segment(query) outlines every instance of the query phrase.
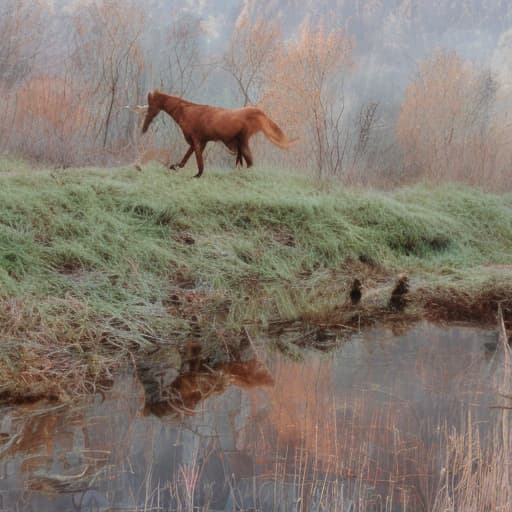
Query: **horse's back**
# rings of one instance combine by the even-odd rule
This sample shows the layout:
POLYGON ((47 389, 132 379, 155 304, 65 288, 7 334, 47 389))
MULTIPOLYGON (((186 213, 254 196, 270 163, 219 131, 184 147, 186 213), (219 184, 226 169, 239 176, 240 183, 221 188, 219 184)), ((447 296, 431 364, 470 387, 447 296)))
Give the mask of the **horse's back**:
POLYGON ((244 134, 249 137, 261 129, 261 125, 262 117, 266 117, 262 110, 256 107, 250 106, 244 107, 237 109, 229 109, 206 105, 194 105, 187 108, 188 112, 187 118, 181 125, 185 132, 193 134, 205 140, 220 140, 228 142, 239 137, 244 134))

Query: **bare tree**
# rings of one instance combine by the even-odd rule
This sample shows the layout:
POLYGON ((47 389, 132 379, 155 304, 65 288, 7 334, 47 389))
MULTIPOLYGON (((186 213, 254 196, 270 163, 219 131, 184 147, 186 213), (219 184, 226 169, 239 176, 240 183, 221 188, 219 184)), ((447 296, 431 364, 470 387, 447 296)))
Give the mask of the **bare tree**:
POLYGON ((357 140, 353 154, 353 164, 355 165, 360 157, 366 152, 372 132, 375 126, 377 119, 377 114, 379 103, 371 101, 361 107, 357 123, 357 140))
POLYGON ((275 57, 282 44, 279 24, 262 18, 251 20, 249 16, 243 16, 237 23, 228 48, 223 57, 223 69, 233 77, 236 83, 236 89, 242 98, 244 106, 257 103, 261 98, 263 86, 268 79, 268 75, 274 64, 275 57))
POLYGON ((21 0, 1 0, 0 5, 0 150, 16 149, 20 138, 18 133, 13 128, 16 124, 16 118, 19 113, 19 106, 17 100, 17 90, 32 74, 40 50, 46 33, 42 22, 45 12, 44 6, 37 1, 21 0))
POLYGON ((436 180, 446 179, 467 181, 478 183, 478 176, 484 175, 483 170, 490 162, 482 159, 489 153, 483 149, 491 143, 491 134, 489 130, 489 119, 496 92, 496 85, 489 73, 483 73, 470 63, 465 61, 454 52, 437 51, 420 63, 417 76, 408 86, 401 109, 397 127, 398 136, 403 152, 406 171, 411 178, 424 177, 436 180))
POLYGON ((208 68, 203 61, 201 49, 201 39, 203 35, 203 30, 199 19, 195 17, 186 15, 179 18, 171 24, 166 40, 164 65, 160 71, 160 79, 163 86, 177 96, 188 96, 195 92, 202 86, 208 75, 208 68))
POLYGON ((42 5, 38 1, 20 0, 3 0, 0 4, 0 80, 5 86, 10 87, 24 79, 30 72, 42 42, 43 27, 41 21, 43 13, 42 5))
POLYGON ((97 135, 101 137, 103 148, 106 148, 110 137, 116 139, 126 138, 131 131, 127 118, 123 117, 125 122, 113 126, 115 121, 127 114, 121 107, 127 104, 136 103, 140 93, 140 84, 143 67, 142 54, 139 43, 143 27, 144 13, 132 4, 119 0, 104 0, 100 3, 95 3, 82 7, 74 16, 76 31, 76 42, 73 60, 78 72, 83 74, 91 95, 91 101, 95 102, 100 122, 97 128, 97 135))
POLYGON ((299 37, 289 42, 284 51, 278 55, 266 85, 263 102, 271 114, 277 117, 278 121, 289 128, 289 133, 301 137, 297 149, 302 149, 302 154, 298 155, 306 166, 311 166, 310 159, 314 158, 314 164, 318 177, 326 174, 340 175, 349 154, 350 134, 347 123, 343 85, 344 78, 351 65, 352 39, 342 30, 335 28, 328 31, 322 22, 317 25, 306 23, 302 27, 299 37))

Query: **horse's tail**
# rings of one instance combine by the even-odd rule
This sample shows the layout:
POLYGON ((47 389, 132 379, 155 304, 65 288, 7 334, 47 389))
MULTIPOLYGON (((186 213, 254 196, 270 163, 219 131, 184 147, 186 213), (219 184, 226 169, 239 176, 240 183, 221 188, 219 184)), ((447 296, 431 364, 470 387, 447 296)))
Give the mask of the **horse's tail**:
POLYGON ((263 112, 261 110, 261 114, 259 118, 260 124, 261 129, 267 138, 274 144, 279 147, 285 149, 287 148, 298 139, 289 140, 280 127, 271 119, 263 112))

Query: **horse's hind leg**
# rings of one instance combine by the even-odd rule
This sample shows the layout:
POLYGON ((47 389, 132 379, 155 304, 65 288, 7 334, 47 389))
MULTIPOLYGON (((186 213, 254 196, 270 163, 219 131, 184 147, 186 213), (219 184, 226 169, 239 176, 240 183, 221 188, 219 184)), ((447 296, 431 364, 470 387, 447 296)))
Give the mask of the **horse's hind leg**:
POLYGON ((241 152, 240 143, 237 138, 227 142, 225 140, 224 142, 225 146, 229 149, 229 151, 233 153, 233 154, 236 153, 236 166, 243 166, 242 154, 241 152))
POLYGON ((243 167, 242 151, 241 150, 240 146, 238 146, 237 151, 236 164, 237 168, 238 166, 243 167))
POLYGON ((252 167, 253 163, 253 158, 247 141, 246 141, 239 146, 239 152, 241 152, 243 157, 245 160, 247 167, 248 168, 252 167))

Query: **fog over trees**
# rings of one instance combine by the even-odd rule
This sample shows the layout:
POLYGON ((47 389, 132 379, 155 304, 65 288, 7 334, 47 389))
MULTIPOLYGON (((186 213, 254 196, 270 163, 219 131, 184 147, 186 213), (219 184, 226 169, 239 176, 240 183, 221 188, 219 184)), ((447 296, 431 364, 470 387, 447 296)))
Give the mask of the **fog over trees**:
MULTIPOLYGON (((232 108, 252 104, 260 106, 299 142, 288 152, 275 151, 266 141, 256 141, 257 163, 298 168, 319 177, 335 176, 347 182, 388 186, 422 180, 456 180, 498 189, 508 185, 512 160, 509 145, 512 127, 507 114, 512 95, 512 5, 509 1, 461 0, 433 2, 429 0, 330 0, 321 2, 289 0, 185 0, 3 0, 0 6, 0 151, 57 166, 122 164, 132 162, 146 152, 163 150, 180 155, 184 147, 181 135, 168 117, 161 115, 146 137, 140 136, 140 113, 123 107, 145 104, 147 92, 155 88, 193 100, 232 108)), ((229 168, 234 160, 222 149, 210 145, 207 152, 211 162, 229 168)))

